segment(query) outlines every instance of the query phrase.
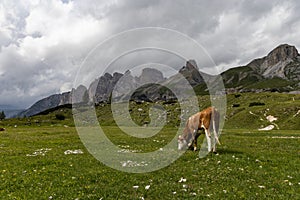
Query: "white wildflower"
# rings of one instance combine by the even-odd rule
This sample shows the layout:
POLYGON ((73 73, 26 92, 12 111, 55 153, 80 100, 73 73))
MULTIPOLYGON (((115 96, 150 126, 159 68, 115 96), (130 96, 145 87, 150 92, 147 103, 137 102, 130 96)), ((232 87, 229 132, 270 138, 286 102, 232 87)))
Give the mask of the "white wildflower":
POLYGON ((262 189, 264 189, 266 187, 262 185, 257 186, 262 189))
POLYGON ((66 155, 73 154, 83 154, 83 151, 80 149, 76 149, 78 150, 67 150, 63 153, 66 155))
POLYGON ((145 188, 147 191, 150 187, 150 185, 146 185, 145 188))
POLYGON ((136 185, 132 187, 135 189, 138 189, 139 187, 140 186, 136 185))
POLYGON ((32 154, 26 154, 26 156, 45 156, 46 153, 52 149, 50 148, 41 148, 43 149, 39 149, 35 150, 32 154))
POLYGON ((181 177, 181 179, 177 182, 181 183, 182 182, 186 182, 186 178, 181 177))

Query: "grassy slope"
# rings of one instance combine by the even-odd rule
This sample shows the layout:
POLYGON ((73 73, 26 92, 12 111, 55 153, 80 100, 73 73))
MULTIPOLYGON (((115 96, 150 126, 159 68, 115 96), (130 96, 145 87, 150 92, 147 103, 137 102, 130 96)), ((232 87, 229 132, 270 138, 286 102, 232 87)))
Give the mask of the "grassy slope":
MULTIPOLYGON (((300 95, 296 95, 279 93, 243 93, 239 94, 235 94, 227 95, 227 113, 225 125, 225 128, 242 128, 257 129, 271 124, 266 119, 266 115, 272 115, 279 119, 273 123, 276 123, 280 129, 300 129, 300 112, 297 116, 296 114, 300 109, 300 95), (249 107, 249 104, 256 102, 263 103, 266 105, 249 107), (251 111, 254 114, 250 114, 251 111)), ((74 126, 71 109, 68 107, 64 108, 62 107, 47 114, 47 112, 43 115, 20 119, 9 119, 4 121, 0 121, 0 126, 12 126, 16 125, 37 126, 49 125, 56 126, 61 126, 65 125, 70 126, 74 126), (66 120, 60 120, 56 119, 56 114, 61 114, 65 116, 66 120)), ((142 125, 151 122, 149 115, 149 108, 155 106, 159 108, 163 108, 167 113, 167 127, 175 127, 179 125, 180 121, 180 107, 178 103, 164 104, 162 102, 157 104, 145 103, 139 104, 132 101, 129 106, 131 117, 137 124, 142 125), (142 108, 142 111, 137 110, 142 108)), ((110 105, 104 104, 100 104, 96 109, 97 116, 101 125, 109 126, 115 124, 110 109, 110 105)), ((210 105, 209 97, 208 95, 204 95, 198 97, 200 109, 203 109, 210 105)), ((192 110, 187 109, 182 113, 186 116, 189 116, 193 114, 192 110)))
POLYGON ((263 79, 262 76, 253 71, 250 67, 244 66, 242 67, 238 67, 230 69, 225 72, 221 74, 223 78, 225 84, 227 88, 238 87, 244 86, 243 87, 250 85, 259 81, 263 79))
POLYGON ((278 120, 273 122, 277 124, 280 129, 300 129, 300 113, 296 115, 300 108, 300 95, 293 95, 277 93, 260 93, 256 94, 233 94, 227 96, 228 105, 227 110, 227 119, 225 123, 225 128, 243 128, 256 129, 264 127, 268 125, 273 124, 266 120, 266 116, 271 115, 278 118, 278 120), (249 107, 249 104, 253 102, 265 103, 266 105, 249 107), (239 105, 239 107, 234 107, 234 105, 239 105))

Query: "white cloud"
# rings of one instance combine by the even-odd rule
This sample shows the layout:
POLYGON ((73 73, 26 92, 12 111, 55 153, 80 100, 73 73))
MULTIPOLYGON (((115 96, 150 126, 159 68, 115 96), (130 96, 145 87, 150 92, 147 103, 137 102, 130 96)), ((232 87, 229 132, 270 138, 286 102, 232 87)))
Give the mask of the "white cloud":
MULTIPOLYGON (((155 26, 173 29, 188 35, 204 46, 220 69, 226 69, 233 66, 246 64, 254 58, 264 56, 273 48, 281 43, 288 43, 300 48, 300 15, 299 11, 300 5, 299 1, 295 0, 279 1, 281 0, 267 1, 255 0, 251 1, 229 0, 225 1, 213 0, 209 1, 141 0, 56 0, 43 1, 37 0, 20 1, 16 0, 1 0, 0 6, 0 104, 20 104, 27 107, 35 101, 54 93, 62 92, 71 89, 77 70, 85 56, 95 45, 114 34, 133 28, 155 26)), ((185 44, 177 43, 184 48, 185 44)), ((139 42, 136 37, 134 42, 139 42)))

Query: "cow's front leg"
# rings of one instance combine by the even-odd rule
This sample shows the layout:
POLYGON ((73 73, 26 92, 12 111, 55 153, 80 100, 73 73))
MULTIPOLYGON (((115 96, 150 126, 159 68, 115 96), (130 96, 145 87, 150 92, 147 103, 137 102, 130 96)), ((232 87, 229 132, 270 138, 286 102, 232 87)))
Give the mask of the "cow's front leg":
POLYGON ((194 148, 194 151, 197 151, 197 140, 199 136, 198 131, 196 128, 193 133, 193 138, 194 138, 193 142, 194 146, 193 144, 194 148))
POLYGON ((216 147, 216 141, 213 142, 213 148, 212 146, 213 153, 217 154, 216 147))
POLYGON ((203 129, 205 130, 205 133, 208 145, 208 152, 212 151, 211 150, 211 138, 208 130, 207 129, 203 129))
POLYGON ((206 135, 207 133, 209 137, 211 137, 210 133, 206 127, 202 124, 201 127, 202 128, 204 129, 206 135))
POLYGON ((195 139, 194 142, 194 151, 197 151, 197 139, 195 139))

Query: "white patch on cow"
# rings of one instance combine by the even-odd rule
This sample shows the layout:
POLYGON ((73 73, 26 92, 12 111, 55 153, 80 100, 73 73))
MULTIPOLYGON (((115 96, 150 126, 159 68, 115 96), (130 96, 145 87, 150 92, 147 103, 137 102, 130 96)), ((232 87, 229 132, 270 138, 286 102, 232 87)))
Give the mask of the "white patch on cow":
POLYGON ((257 130, 262 131, 269 131, 274 129, 276 127, 274 125, 270 125, 268 126, 257 130))

